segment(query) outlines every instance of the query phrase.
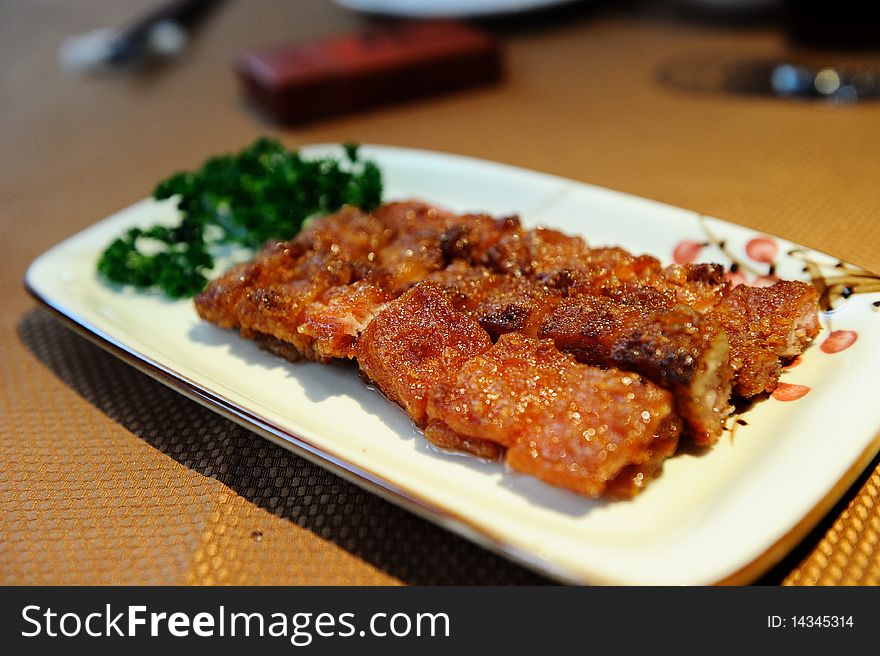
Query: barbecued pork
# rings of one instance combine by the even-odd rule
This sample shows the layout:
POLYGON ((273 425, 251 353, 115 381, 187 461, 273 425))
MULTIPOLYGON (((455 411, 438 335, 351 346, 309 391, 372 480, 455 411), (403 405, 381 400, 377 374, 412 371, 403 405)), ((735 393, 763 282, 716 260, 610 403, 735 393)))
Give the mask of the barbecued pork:
POLYGON ((243 337, 254 338, 289 357, 302 357, 323 362, 333 358, 353 358, 355 338, 385 303, 441 269, 463 252, 479 258, 503 235, 520 229, 518 221, 492 218, 486 215, 457 215, 417 202, 384 204, 370 215, 348 207, 336 214, 312 220, 298 237, 287 243, 268 244, 251 262, 236 266, 210 283, 207 289, 194 300, 199 316, 222 327, 238 329, 243 337))
POLYGON ((691 439, 699 445, 707 445, 716 441, 721 434, 724 420, 731 410, 729 403, 732 382, 729 364, 729 348, 727 335, 716 321, 698 314, 686 306, 650 308, 620 303, 604 296, 575 296, 564 299, 545 320, 538 333, 539 337, 551 338, 559 349, 571 353, 581 362, 633 371, 673 393, 677 413, 684 421, 691 439))
POLYGON ((780 282, 768 288, 731 287, 720 264, 663 265, 655 258, 615 248, 592 248, 582 239, 548 229, 525 230, 514 216, 498 219, 483 214, 459 215, 420 203, 387 203, 369 214, 351 208, 311 221, 294 241, 267 245, 250 263, 235 266, 215 280, 195 300, 200 317, 259 342, 261 346, 290 359, 357 359, 362 372, 388 397, 401 405, 434 445, 494 459, 505 453, 510 466, 585 494, 633 495, 676 449, 680 426, 696 444, 712 444, 720 435, 732 392, 745 397, 773 391, 784 360, 798 355, 818 332, 816 290, 801 282, 780 282))
POLYGON ((381 389, 385 395, 402 406, 417 425, 425 426, 428 391, 436 384, 455 373, 467 360, 489 349, 492 343, 488 335, 474 320, 455 310, 442 290, 432 282, 423 282, 407 292, 376 315, 359 337, 357 349, 357 358, 363 374, 381 389))
POLYGON ((288 344, 304 357, 320 361, 326 360, 314 348, 314 338, 299 332, 307 307, 329 291, 356 281, 361 277, 357 262, 341 259, 325 253, 309 253, 299 258, 294 257, 295 245, 277 244, 266 249, 251 263, 235 267, 211 283, 206 291, 196 298, 196 307, 201 317, 225 328, 237 328, 243 337, 267 336, 288 344))
POLYGON ((677 299, 648 286, 628 288, 612 297, 597 295, 565 294, 557 288, 526 277, 497 274, 482 268, 456 263, 430 277, 446 289, 455 307, 477 320, 493 339, 510 332, 553 339, 558 348, 572 354, 582 363, 607 367, 617 367, 636 372, 673 393, 677 411, 686 424, 690 437, 700 445, 711 444, 721 435, 724 421, 731 408, 728 402, 732 385, 727 336, 718 322, 683 305, 671 305, 677 299))
MULTIPOLYGON (((401 405, 418 427, 425 428, 428 423, 427 407, 429 395, 435 387, 453 379, 465 362, 491 348, 492 343, 487 333, 472 319, 454 309, 443 289, 427 280, 419 284, 388 305, 372 320, 361 334, 357 346, 357 357, 362 374, 375 385, 391 400, 401 405)), ((445 449, 470 452, 485 458, 496 458, 500 451, 494 444, 485 443, 480 435, 456 435, 437 426, 429 426, 424 433, 430 441, 445 449)))
POLYGON ((355 357, 357 338, 375 316, 379 312, 394 298, 393 294, 365 280, 361 280, 355 283, 331 288, 321 298, 307 305, 301 321, 296 330, 304 338, 313 340, 310 348, 316 359, 323 361, 335 358, 350 359, 355 357))
POLYGON ((626 468, 651 461, 658 447, 666 456, 673 451, 679 430, 678 420, 673 413, 669 394, 635 374, 613 369, 605 370, 581 364, 572 357, 559 351, 550 340, 539 340, 516 333, 504 334, 489 350, 466 361, 450 380, 433 386, 427 409, 430 418, 462 436, 492 441, 506 448, 505 461, 510 467, 551 483, 590 496, 601 496, 608 484, 626 468))
POLYGON ((338 288, 362 280, 373 268, 371 255, 390 237, 384 227, 375 217, 350 208, 339 213, 313 221, 292 241, 269 244, 250 262, 235 266, 210 283, 205 291, 195 298, 195 304, 200 317, 222 327, 238 329, 244 338, 259 338, 261 343, 270 344, 274 340, 290 346, 283 351, 290 356, 298 355, 320 361, 327 361, 324 349, 315 347, 316 335, 300 332, 307 310, 312 303, 325 304, 338 292, 338 288))
POLYGON ((471 316, 496 340, 504 333, 517 332, 532 336, 536 336, 545 316, 562 300, 563 296, 557 289, 523 276, 514 276, 495 273, 481 266, 471 266, 463 262, 456 262, 443 270, 432 274, 429 279, 437 283, 446 291, 455 308, 471 316))
POLYGON ((796 281, 779 281, 768 287, 750 287, 740 284, 720 302, 713 314, 720 322, 729 335, 731 350, 730 360, 735 376, 735 393, 745 398, 774 391, 781 373, 781 361, 792 359, 802 353, 820 330, 817 310, 818 294, 815 287, 796 281))

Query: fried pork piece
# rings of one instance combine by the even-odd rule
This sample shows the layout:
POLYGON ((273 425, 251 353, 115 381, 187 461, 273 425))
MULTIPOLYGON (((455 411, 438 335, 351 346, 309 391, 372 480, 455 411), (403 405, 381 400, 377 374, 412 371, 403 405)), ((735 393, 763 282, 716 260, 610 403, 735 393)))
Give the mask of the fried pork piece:
POLYGON ((195 297, 195 306, 201 318, 225 328, 239 328, 239 322, 234 309, 241 298, 250 287, 273 276, 289 280, 295 278, 295 271, 300 258, 305 251, 302 247, 292 248, 288 243, 278 242, 267 246, 255 256, 253 260, 232 267, 210 282, 205 291, 195 297))
POLYGON ((307 251, 333 254, 343 259, 373 262, 376 252, 395 236, 394 231, 388 227, 376 213, 366 213, 356 208, 348 206, 343 208, 339 212, 310 220, 291 243, 307 251))
POLYGON ((735 385, 734 392, 744 398, 775 390, 781 372, 781 359, 791 359, 802 353, 819 331, 818 308, 818 293, 813 286, 797 281, 780 281, 769 287, 736 286, 719 304, 713 313, 728 333, 731 349, 731 364, 734 371, 735 385))
POLYGON ((195 305, 200 317, 224 328, 238 329, 244 338, 259 338, 261 344, 291 359, 298 355, 325 362, 328 357, 321 348, 315 349, 315 335, 299 331, 307 309, 314 302, 324 302, 324 296, 333 289, 359 281, 372 270, 376 251, 391 237, 391 233, 374 217, 352 208, 346 208, 336 214, 314 220, 291 242, 269 244, 250 262, 233 267, 210 283, 204 292, 196 297, 195 305), (274 344, 273 340, 288 345, 284 347, 274 344))
POLYGON ((582 238, 569 236, 555 230, 541 227, 531 230, 524 230, 517 216, 497 218, 484 214, 457 215, 416 201, 383 204, 375 210, 375 216, 397 235, 383 254, 383 265, 392 270, 398 264, 426 271, 435 270, 454 261, 464 261, 472 265, 484 266, 497 273, 518 275, 552 271, 574 266, 588 249, 582 238))
POLYGON ((302 321, 297 327, 297 331, 302 335, 313 339, 312 349, 320 361, 335 358, 350 359, 355 357, 357 338, 377 313, 381 311, 394 296, 381 288, 366 281, 362 280, 353 284, 330 288, 321 299, 306 306, 302 321))
MULTIPOLYGON (((379 267, 380 254, 395 240, 405 244, 409 237, 400 231, 405 225, 395 221, 386 222, 379 213, 372 215, 353 208, 345 208, 338 213, 310 221, 301 233, 291 242, 270 244, 249 263, 234 267, 209 284, 208 288, 194 300, 201 318, 225 328, 239 329, 243 337, 256 338, 263 347, 290 359, 301 357, 324 362, 332 358, 352 358, 357 335, 383 305, 411 283, 413 274, 417 280, 427 269, 412 274, 413 268, 389 255, 389 270, 379 267), (409 278, 400 272, 410 272, 409 278)), ((426 206, 414 203, 391 206, 385 213, 412 216, 415 208, 425 214, 440 215, 426 206)), ((441 232, 445 222, 435 227, 441 232)))
POLYGON ((685 305, 699 312, 708 311, 722 299, 730 288, 723 267, 717 264, 672 265, 663 269, 658 259, 648 255, 635 255, 619 247, 590 248, 583 239, 569 236, 554 230, 540 228, 533 230, 518 230, 504 236, 483 260, 467 259, 472 264, 483 264, 496 272, 527 277, 543 283, 562 292, 604 296, 619 300, 644 287, 649 287, 663 295, 668 305, 685 305))
MULTIPOLYGON (((727 334, 730 347, 729 359, 734 382, 733 393, 746 398, 774 390, 782 369, 781 360, 800 354, 818 330, 817 295, 811 286, 801 282, 783 281, 769 288, 731 287, 720 264, 673 265, 665 268, 648 256, 634 256, 618 248, 592 249, 577 270, 560 271, 568 296, 602 296, 639 310, 645 316, 684 306, 720 325, 727 334)), ((724 387, 706 379, 696 381, 718 390, 705 405, 708 419, 708 407, 723 408, 717 401, 725 392, 724 387)), ((692 431, 695 427, 692 414, 682 410, 686 392, 682 389, 676 396, 680 410, 692 431)), ((641 373, 658 382, 649 370, 635 368, 641 373)), ((636 366, 622 361, 614 361, 619 366, 636 366)), ((704 325, 707 319, 700 319, 699 324, 704 325)))
POLYGON ((505 235, 522 233, 519 222, 516 218, 497 219, 484 214, 456 215, 419 202, 409 201, 385 204, 375 210, 375 215, 394 235, 380 252, 378 260, 387 288, 399 293, 456 260, 462 260, 474 264, 480 264, 488 258, 488 254, 505 235))
POLYGON ((485 460, 498 460, 503 456, 505 448, 494 442, 478 438, 473 438, 461 435, 452 430, 444 423, 438 420, 429 418, 423 432, 427 441, 442 450, 469 454, 485 460))
POLYGON ((663 278, 676 303, 685 305, 698 312, 703 313, 710 312, 720 302, 725 298, 732 288, 723 266, 719 264, 688 264, 684 265, 671 265, 663 270, 663 278))
POLYGON ((314 338, 298 331, 307 307, 331 289, 357 281, 364 273, 358 261, 342 260, 332 254, 311 252, 296 258, 296 244, 276 244, 267 248, 250 263, 234 267, 210 283, 207 289, 194 300, 200 317, 225 328, 237 328, 243 337, 252 338, 258 334, 265 335, 290 344, 305 357, 320 361, 326 360, 314 348, 314 338))
POLYGON ((701 314, 711 311, 726 295, 730 289, 723 267, 717 264, 674 265, 664 268, 656 258, 648 255, 634 255, 618 247, 589 248, 583 240, 550 230, 538 229, 531 231, 523 231, 502 240, 502 246, 508 246, 501 264, 495 263, 494 270, 529 279, 541 284, 549 293, 568 296, 603 296, 622 304, 636 306, 649 310, 668 309, 678 306, 685 306, 701 314))
POLYGON ((454 306, 477 320, 493 339, 510 332, 553 339, 558 348, 572 353, 580 362, 601 366, 615 366, 636 372, 673 393, 677 410, 685 422, 690 436, 697 444, 711 444, 721 435, 724 419, 730 411, 728 403, 732 384, 726 335, 717 322, 684 306, 672 306, 677 297, 646 285, 627 285, 616 290, 615 297, 574 295, 564 298, 558 289, 525 277, 496 274, 480 267, 470 267, 463 263, 456 263, 431 277, 447 290, 454 306))
POLYGON ((363 330, 357 343, 357 358, 363 375, 372 382, 390 399, 402 406, 417 425, 423 428, 426 439, 442 449, 465 452, 487 459, 497 459, 503 450, 499 445, 476 436, 463 436, 449 430, 441 423, 429 421, 427 417, 427 396, 434 386, 450 380, 465 361, 491 347, 489 336, 473 319, 455 310, 442 288, 429 280, 416 286, 388 305, 363 330))
POLYGON ((505 233, 478 259, 470 258, 471 263, 483 264, 497 273, 522 275, 534 277, 569 269, 574 270, 582 266, 589 250, 583 238, 570 236, 552 229, 540 227, 529 230, 520 229, 518 224, 505 233))
MULTIPOLYGON (((672 453, 680 427, 667 392, 633 374, 614 369, 603 370, 578 363, 573 357, 558 351, 550 340, 539 340, 516 333, 503 334, 494 346, 464 363, 453 378, 433 388, 427 410, 432 424, 442 423, 448 430, 464 437, 489 440, 506 448, 505 461, 511 467, 553 484, 590 496, 600 496, 618 475, 636 476, 629 467, 648 463, 650 472, 656 473, 656 456, 672 453)), ((631 486, 622 485, 609 488, 625 494, 638 491, 631 486)))
POLYGON ((646 255, 635 256, 620 248, 590 248, 583 239, 545 228, 539 228, 532 230, 520 230, 503 237, 482 261, 468 260, 473 264, 483 264, 497 273, 528 277, 565 291, 613 296, 622 285, 642 284, 662 276, 662 267, 657 259, 646 255))
POLYGON ((610 248, 598 260, 616 272, 612 275, 603 275, 600 269, 588 269, 569 274, 575 280, 569 287, 569 295, 577 292, 605 296, 649 312, 662 311, 663 307, 685 306, 718 323, 728 335, 730 346, 730 364, 734 379, 733 393, 746 398, 772 391, 777 385, 782 368, 782 360, 794 357, 802 352, 818 331, 817 294, 813 286, 797 281, 781 281, 768 288, 755 288, 741 285, 733 289, 725 279, 723 266, 715 264, 675 265, 660 270, 647 265, 630 275, 625 253, 610 248))
POLYGON ((470 266, 464 262, 456 262, 443 270, 432 274, 430 279, 440 285, 448 293, 454 307, 477 320, 494 341, 501 335, 510 332, 518 332, 532 336, 536 335, 544 318, 563 297, 558 290, 528 278, 494 273, 484 267, 470 266))
POLYGON ((664 461, 675 454, 680 437, 674 431, 670 431, 669 437, 659 438, 652 443, 649 456, 645 461, 624 467, 614 478, 609 481, 605 493, 609 496, 619 498, 631 498, 640 492, 648 482, 660 474, 664 461))
POLYGON ((684 305, 700 313, 710 311, 729 292, 730 284, 726 278, 723 266, 716 264, 696 264, 661 266, 658 260, 648 255, 633 255, 617 247, 591 249, 581 267, 565 274, 571 282, 567 286, 570 293, 606 296, 615 300, 631 304, 631 299, 648 287, 667 306, 684 305))
POLYGON ((453 377, 464 362, 490 348, 492 344, 487 333, 471 318, 455 310, 443 290, 434 283, 427 281, 416 286, 389 304, 373 318, 361 334, 357 346, 357 357, 362 373, 390 399, 401 405, 419 427, 425 427, 427 417, 426 410, 428 393, 433 386, 453 377))
POLYGON ((235 267, 212 282, 195 301, 200 317, 224 327, 239 329, 243 337, 258 338, 262 345, 291 358, 300 356, 323 362, 333 358, 352 358, 357 335, 383 305, 448 263, 450 230, 461 225, 481 236, 466 246, 485 248, 494 239, 493 230, 503 230, 508 223, 486 216, 460 217, 417 202, 383 204, 371 216, 353 208, 345 208, 338 213, 311 221, 297 238, 290 242, 270 245, 258 254, 252 262, 235 267))
POLYGON ((432 272, 444 267, 446 263, 440 244, 440 237, 455 218, 452 214, 421 203, 409 202, 384 204, 373 212, 392 236, 377 253, 377 264, 383 271, 383 283, 390 292, 397 295, 424 279, 432 272))
POLYGON ((644 304, 627 305, 602 296, 575 296, 564 299, 545 319, 537 336, 552 339, 558 348, 575 356, 578 361, 594 365, 616 367, 637 373, 673 393, 676 410, 685 423, 688 434, 695 443, 702 445, 714 443, 722 432, 724 420, 731 410, 728 404, 732 383, 727 335, 715 320, 700 315, 684 305, 669 308, 649 293, 644 304))
POLYGON ((455 218, 440 236, 441 248, 447 262, 464 261, 471 264, 487 266, 497 257, 499 243, 505 238, 524 234, 518 217, 514 216, 497 218, 484 214, 467 214, 455 218))

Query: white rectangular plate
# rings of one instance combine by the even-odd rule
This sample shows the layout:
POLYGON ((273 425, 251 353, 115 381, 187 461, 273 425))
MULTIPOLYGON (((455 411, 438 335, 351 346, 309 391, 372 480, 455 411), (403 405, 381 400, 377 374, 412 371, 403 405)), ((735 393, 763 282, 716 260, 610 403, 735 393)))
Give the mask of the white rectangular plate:
MULTIPOLYGON (((403 412, 363 384, 352 368, 281 361, 234 334, 199 321, 191 302, 111 289, 96 277, 95 260, 108 242, 127 227, 174 219, 176 211, 170 204, 144 200, 92 226, 41 255, 28 270, 25 282, 33 294, 98 342, 169 385, 276 442, 464 536, 546 574, 568 582, 607 584, 700 584, 750 581, 784 555, 841 495, 878 449, 880 381, 880 293, 854 293, 823 319, 823 331, 797 367, 785 372, 783 382, 811 387, 809 394, 789 403, 769 398, 741 416, 747 423, 706 453, 676 455, 641 495, 630 501, 590 500, 503 469, 502 465, 439 453, 428 446, 403 412), (856 332, 858 339, 848 349, 830 355, 819 348, 831 329, 856 332)), ((378 162, 385 176, 387 199, 418 198, 459 211, 480 210, 500 215, 519 213, 527 226, 544 224, 584 236, 594 245, 613 244, 668 260, 682 240, 711 243, 699 249, 699 259, 729 263, 737 257, 751 280, 767 271, 768 265, 748 258, 745 245, 756 236, 754 231, 647 200, 513 167, 451 155, 366 145, 361 152, 378 162)), ((774 270, 785 278, 805 278, 803 257, 819 263, 829 276, 844 271, 830 256, 803 249, 779 239, 768 240, 778 247, 774 270)), ((319 145, 302 149, 308 157, 338 152, 334 146, 319 145)))

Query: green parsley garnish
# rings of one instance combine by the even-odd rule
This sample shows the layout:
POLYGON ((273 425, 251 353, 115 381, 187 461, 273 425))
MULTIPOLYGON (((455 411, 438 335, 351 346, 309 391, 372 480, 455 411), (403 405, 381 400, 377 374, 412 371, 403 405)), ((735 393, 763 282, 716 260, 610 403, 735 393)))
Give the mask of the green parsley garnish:
POLYGON ((381 202, 382 186, 381 172, 373 162, 360 160, 357 145, 345 144, 345 158, 305 160, 296 152, 285 149, 278 141, 263 138, 236 154, 211 158, 198 171, 178 173, 160 182, 153 193, 158 200, 176 198, 182 220, 175 226, 156 225, 145 229, 132 228, 111 243, 98 259, 97 270, 106 280, 144 290, 159 289, 172 298, 192 297, 204 289, 219 249, 234 244, 254 250, 270 239, 289 240, 299 232, 305 220, 311 216, 335 212, 344 205, 354 205, 369 211, 381 202))

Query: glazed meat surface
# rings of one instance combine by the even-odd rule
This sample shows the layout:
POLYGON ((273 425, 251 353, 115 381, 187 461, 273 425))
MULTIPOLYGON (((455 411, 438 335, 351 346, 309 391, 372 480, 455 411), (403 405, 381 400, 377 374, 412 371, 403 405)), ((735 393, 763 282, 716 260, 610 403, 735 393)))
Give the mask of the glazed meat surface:
POLYGON ((731 410, 728 402, 732 386, 727 335, 718 323, 711 318, 702 316, 686 306, 677 306, 673 308, 627 305, 603 296, 575 296, 564 299, 546 318, 539 331, 539 336, 552 339, 558 348, 574 355, 580 362, 636 372, 672 393, 677 413, 684 421, 691 439, 699 445, 707 445, 716 441, 721 434, 724 420, 731 410))
POLYGON ((680 434, 699 445, 711 445, 720 436, 734 396, 749 397, 771 392, 777 385, 783 363, 801 353, 818 333, 817 292, 806 283, 785 281, 763 288, 730 285, 723 267, 713 264, 663 265, 653 256, 632 254, 620 248, 592 248, 585 240, 546 228, 524 229, 516 217, 495 218, 484 214, 459 215, 418 202, 385 203, 370 214, 351 208, 311 221, 293 241, 267 245, 252 261, 235 266, 210 283, 194 302, 200 316, 288 359, 357 360, 361 373, 407 413, 434 446, 490 459, 503 458, 513 468, 586 495, 632 496, 661 471, 663 461, 675 452, 680 434))
POLYGON ((692 440, 702 445, 711 444, 721 435, 723 423, 731 408, 728 402, 732 386, 727 336, 719 323, 711 317, 700 314, 685 305, 672 305, 677 299, 648 286, 633 287, 612 297, 580 294, 525 277, 496 274, 484 268, 456 263, 430 277, 446 289, 455 307, 477 320, 493 339, 510 332, 553 339, 558 348, 572 354, 582 363, 606 367, 617 367, 636 372, 673 393, 677 411, 684 420, 692 440))
POLYGON ((601 496, 608 484, 628 466, 637 466, 651 460, 655 446, 668 453, 678 435, 678 421, 673 413, 669 394, 634 374, 614 369, 605 370, 580 364, 572 357, 559 351, 550 340, 539 340, 516 333, 502 335, 490 349, 464 363, 451 381, 434 386, 428 405, 428 417, 461 435, 489 440, 506 448, 505 461, 510 467, 551 483, 591 496, 601 496))
POLYGON ((357 262, 343 260, 331 254, 311 252, 299 258, 295 257, 296 245, 276 244, 265 249, 253 262, 233 268, 211 283, 205 291, 196 298, 196 307, 200 317, 226 328, 238 328, 243 337, 268 336, 291 345, 301 356, 320 361, 325 360, 314 347, 314 338, 299 332, 308 306, 315 302, 321 302, 327 292, 356 281, 361 275, 357 262))
POLYGON ((364 280, 352 284, 330 288, 321 298, 307 305, 301 321, 297 327, 297 331, 305 339, 311 339, 314 359, 325 360, 335 358, 350 359, 355 357, 358 336, 381 310, 394 298, 393 294, 364 280))
POLYGON ((443 270, 459 253, 481 258, 501 236, 520 227, 518 221, 479 215, 460 216, 417 202, 385 204, 369 215, 351 208, 312 221, 292 242, 269 244, 250 262, 234 267, 214 280, 194 301, 200 317, 225 328, 238 329, 243 337, 258 339, 262 345, 281 341, 286 347, 271 347, 289 357, 300 357, 325 362, 333 358, 353 358, 357 335, 383 306, 435 272, 443 270))
MULTIPOLYGON (((195 298, 195 304, 200 317, 222 327, 238 329, 244 338, 260 338, 261 343, 271 343, 272 338, 287 345, 286 353, 326 362, 325 350, 334 351, 344 346, 316 347, 316 335, 300 332, 310 304, 318 304, 314 314, 326 313, 326 305, 339 295, 339 288, 363 280, 373 268, 371 254, 390 237, 388 232, 376 218, 353 209, 346 209, 339 213, 312 222, 291 242, 269 244, 250 262, 233 267, 210 283, 205 291, 195 298)), ((369 311, 362 306, 369 295, 360 294, 357 311, 362 317, 369 311)), ((331 342, 346 341, 343 337, 329 337, 316 326, 312 330, 331 342)), ((358 317, 337 319, 337 325, 346 326, 358 321, 358 317)))
POLYGON ((430 282, 423 282, 390 303, 370 322, 358 340, 357 357, 362 375, 375 385, 391 400, 401 405, 417 426, 424 429, 426 438, 435 445, 446 450, 466 452, 487 459, 497 458, 501 452, 500 446, 479 436, 457 434, 436 423, 428 421, 427 408, 429 394, 436 386, 451 381, 464 363, 492 347, 488 334, 472 319, 454 309, 447 296, 440 287, 430 282))
POLYGON ((769 287, 736 286, 719 304, 714 313, 729 335, 731 350, 731 365, 735 373, 735 393, 746 398, 774 390, 779 380, 782 360, 791 359, 802 353, 819 331, 818 310, 818 294, 815 287, 796 281, 780 281, 769 287))
POLYGON ((454 309, 442 289, 430 282, 423 282, 390 303, 371 321, 358 339, 357 356, 362 373, 389 398, 402 406, 417 425, 423 427, 426 422, 427 397, 431 388, 454 375, 465 362, 490 348, 492 344, 487 333, 472 319, 454 309))
POLYGON ((472 266, 462 262, 456 262, 443 270, 432 274, 430 278, 444 289, 456 309, 465 313, 478 321, 495 341, 504 333, 517 332, 532 336, 537 335, 544 318, 564 297, 558 290, 540 282, 521 276, 506 275, 495 273, 482 266, 472 266))

